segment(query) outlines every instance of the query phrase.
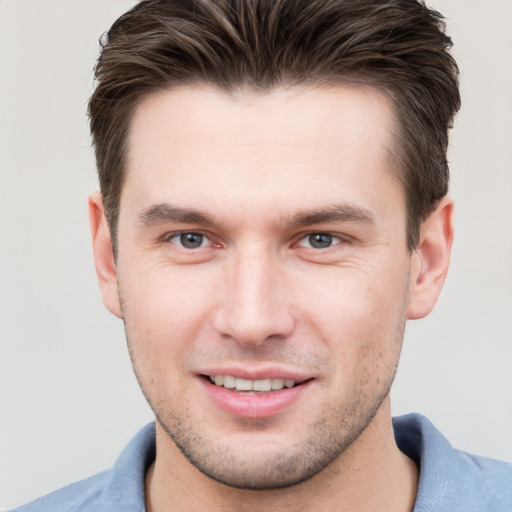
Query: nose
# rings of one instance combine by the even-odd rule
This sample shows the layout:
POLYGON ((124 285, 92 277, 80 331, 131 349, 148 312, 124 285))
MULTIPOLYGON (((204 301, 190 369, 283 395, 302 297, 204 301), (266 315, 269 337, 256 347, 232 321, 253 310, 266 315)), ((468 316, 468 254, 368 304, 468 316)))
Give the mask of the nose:
POLYGON ((220 335, 229 337, 244 345, 258 346, 270 339, 282 339, 288 337, 293 331, 295 322, 291 304, 291 297, 288 296, 283 272, 278 263, 270 255, 254 254, 245 254, 237 256, 236 261, 231 261, 226 267, 220 293, 220 305, 215 316, 215 326, 220 335))

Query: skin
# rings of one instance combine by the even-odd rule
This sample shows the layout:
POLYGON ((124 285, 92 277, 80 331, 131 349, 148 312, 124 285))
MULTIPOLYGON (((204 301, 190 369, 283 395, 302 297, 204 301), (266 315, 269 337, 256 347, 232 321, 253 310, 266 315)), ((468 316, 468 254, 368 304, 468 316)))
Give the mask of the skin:
POLYGON ((390 167, 394 113, 386 96, 370 88, 338 86, 327 89, 284 89, 263 93, 245 91, 231 95, 204 87, 175 89, 152 95, 140 104, 132 122, 127 175, 120 201, 117 261, 113 257, 108 229, 99 193, 90 197, 90 215, 97 271, 106 307, 125 322, 128 344, 137 378, 157 418, 157 458, 146 478, 146 504, 149 511, 180 510, 261 510, 265 505, 275 510, 412 510, 419 476, 415 465, 397 449, 392 432, 389 393, 400 354, 406 318, 425 317, 435 304, 447 271, 452 237, 452 201, 446 198, 422 225, 419 248, 411 253, 406 246, 406 211, 402 190, 390 167), (202 375, 227 369, 238 376, 259 372, 270 377, 286 373, 308 381, 295 401, 271 415, 244 417, 226 411, 211 398, 202 375), (198 248, 183 247, 182 233, 197 233, 198 248), (324 233, 325 248, 312 245, 311 233, 324 233))

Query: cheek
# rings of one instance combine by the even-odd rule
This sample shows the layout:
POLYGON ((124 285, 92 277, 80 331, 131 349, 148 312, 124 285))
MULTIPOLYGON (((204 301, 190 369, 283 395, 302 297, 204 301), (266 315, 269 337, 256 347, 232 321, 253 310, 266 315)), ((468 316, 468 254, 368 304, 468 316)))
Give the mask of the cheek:
POLYGON ((133 364, 145 364, 160 374, 159 369, 166 370, 170 360, 179 364, 194 345, 194 340, 200 337, 200 333, 208 324, 208 318, 213 305, 213 287, 208 285, 209 281, 201 272, 192 273, 161 269, 143 273, 133 273, 137 278, 124 280, 121 272, 119 280, 124 319, 130 348, 135 356, 133 364))
MULTIPOLYGON (((334 269, 333 275, 328 279, 310 279, 302 285, 302 305, 303 317, 312 321, 311 328, 316 330, 331 350, 335 350, 341 358, 350 360, 386 357, 386 354, 395 356, 401 345, 407 300, 408 281, 403 271, 393 273, 389 270, 381 279, 378 272, 365 272, 354 269, 334 269)), ((300 296, 301 291, 297 290, 295 296, 300 296)))
POLYGON ((121 295, 124 299, 124 304, 129 306, 131 314, 136 314, 141 320, 146 319, 152 322, 153 329, 170 325, 179 330, 193 322, 204 313, 213 302, 215 287, 215 276, 200 266, 176 267, 162 265, 153 267, 148 271, 139 271, 132 269, 126 274, 132 276, 128 279, 123 281, 123 273, 120 277, 121 295))

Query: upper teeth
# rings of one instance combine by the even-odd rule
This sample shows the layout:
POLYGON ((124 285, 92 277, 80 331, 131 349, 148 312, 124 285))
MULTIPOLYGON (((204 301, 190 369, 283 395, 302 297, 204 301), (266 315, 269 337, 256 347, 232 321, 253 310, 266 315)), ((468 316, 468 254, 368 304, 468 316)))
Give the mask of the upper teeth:
POLYGON ((222 386, 226 388, 233 389, 240 391, 264 391, 279 390, 285 387, 290 388, 295 385, 295 381, 291 379, 274 378, 270 379, 254 380, 239 378, 227 375, 218 375, 214 376, 210 376, 210 380, 218 386, 222 386))

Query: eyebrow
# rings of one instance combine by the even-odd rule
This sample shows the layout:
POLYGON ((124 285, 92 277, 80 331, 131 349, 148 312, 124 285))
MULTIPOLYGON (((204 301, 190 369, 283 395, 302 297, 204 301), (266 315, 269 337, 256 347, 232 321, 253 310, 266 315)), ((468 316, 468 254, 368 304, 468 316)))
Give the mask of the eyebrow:
POLYGON ((191 223, 207 225, 211 226, 215 224, 212 218, 205 214, 195 209, 187 208, 175 207, 166 203, 161 203, 148 208, 139 214, 139 218, 144 225, 149 226, 167 222, 191 223))
MULTIPOLYGON (((370 224, 375 224, 375 215, 369 210, 358 206, 342 204, 330 206, 325 208, 300 211, 296 212, 287 222, 291 227, 297 227, 323 223, 338 222, 360 222, 370 224)), ((139 214, 139 218, 144 225, 151 226, 163 223, 170 222, 201 224, 207 226, 214 226, 218 224, 212 217, 193 208, 188 208, 176 207, 166 203, 161 203, 152 206, 146 209, 139 214)))
POLYGON ((342 205, 335 205, 317 210, 309 211, 300 211, 293 215, 290 221, 290 225, 295 226, 303 226, 322 223, 339 222, 349 222, 353 221, 375 225, 375 216, 371 211, 358 206, 344 204, 342 205))

